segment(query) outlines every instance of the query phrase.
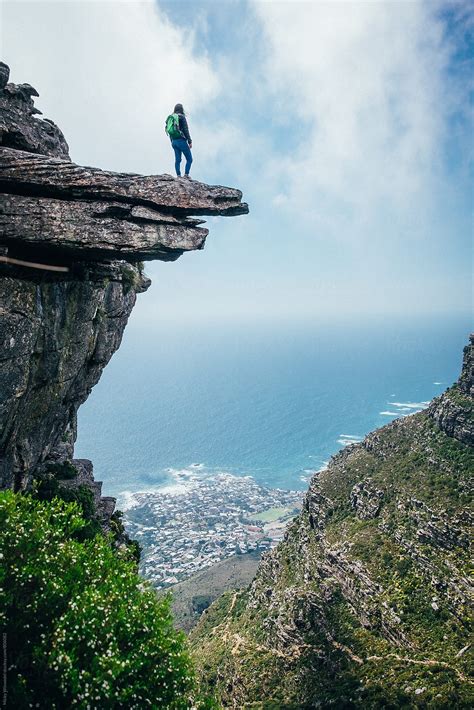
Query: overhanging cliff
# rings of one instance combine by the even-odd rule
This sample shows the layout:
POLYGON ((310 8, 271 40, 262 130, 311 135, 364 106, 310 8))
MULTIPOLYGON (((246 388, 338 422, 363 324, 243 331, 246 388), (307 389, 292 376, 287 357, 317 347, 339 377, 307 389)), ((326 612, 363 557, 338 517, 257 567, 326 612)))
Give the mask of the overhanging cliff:
MULTIPOLYGON (((200 217, 204 215, 234 216, 248 213, 240 190, 161 175, 145 176, 112 172, 76 165, 70 160, 67 142, 59 128, 50 120, 40 118, 32 97, 39 95, 29 84, 8 84, 9 68, 0 62, 0 364, 0 486, 25 489, 45 467, 72 460, 78 407, 85 401, 120 342, 137 294, 146 290, 150 283, 143 273, 143 260, 173 261, 187 251, 202 249, 208 234, 200 217)), ((76 465, 79 471, 85 471, 83 462, 76 465)))

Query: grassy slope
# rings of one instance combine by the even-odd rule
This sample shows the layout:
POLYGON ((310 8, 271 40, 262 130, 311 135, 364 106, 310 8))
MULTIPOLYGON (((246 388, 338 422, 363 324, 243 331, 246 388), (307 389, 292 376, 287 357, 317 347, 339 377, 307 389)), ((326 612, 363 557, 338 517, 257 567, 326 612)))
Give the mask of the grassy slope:
POLYGON ((474 701, 468 676, 469 650, 460 653, 469 642, 467 593, 464 580, 468 572, 468 518, 461 513, 469 506, 469 476, 474 470, 474 450, 442 433, 425 413, 398 420, 369 436, 364 445, 356 445, 334 459, 328 470, 310 487, 324 496, 319 518, 324 518, 324 531, 311 526, 308 511, 301 514, 275 552, 264 560, 250 591, 225 594, 205 613, 191 640, 196 658, 209 688, 214 689, 224 706, 244 708, 365 707, 469 707, 474 701), (377 516, 363 520, 350 502, 354 484, 370 481, 370 488, 384 494, 377 516), (345 567, 341 573, 331 555, 341 553, 345 567))
POLYGON ((172 606, 175 625, 187 632, 195 626, 203 610, 219 597, 225 590, 242 588, 249 585, 256 573, 260 557, 260 553, 248 553, 227 558, 199 572, 188 579, 175 585, 170 589, 172 597, 172 606))

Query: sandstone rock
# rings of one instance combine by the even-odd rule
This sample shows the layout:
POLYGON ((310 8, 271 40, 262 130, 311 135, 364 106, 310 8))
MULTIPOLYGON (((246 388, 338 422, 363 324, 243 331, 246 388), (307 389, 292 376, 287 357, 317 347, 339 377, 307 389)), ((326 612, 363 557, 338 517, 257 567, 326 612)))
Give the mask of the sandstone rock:
POLYGON ((3 90, 7 84, 8 83, 10 71, 8 66, 4 63, 0 61, 0 90, 3 90))
MULTIPOLYGON (((76 429, 76 414, 118 346, 137 294, 145 291, 150 283, 136 263, 146 259, 174 260, 184 252, 202 248, 208 232, 193 215, 235 215, 249 212, 239 190, 173 178, 167 175, 145 176, 109 172, 71 164, 65 137, 50 119, 38 119, 33 97, 39 94, 30 84, 8 84, 9 68, 0 62, 0 206, 0 419, 0 486, 26 489, 46 462, 59 462, 72 460, 76 429)), ((93 481, 91 462, 77 462, 78 480, 87 480, 104 521, 113 511, 112 499, 101 499, 101 484, 93 481)))
POLYGON ((95 168, 79 166, 65 160, 5 148, 0 151, 0 185, 5 192, 9 192, 65 199, 122 201, 137 204, 141 204, 180 217, 188 215, 207 215, 230 216, 248 213, 248 205, 242 202, 242 191, 232 188, 205 184, 195 180, 178 179, 166 174, 146 176, 126 173, 116 173, 95 168))
MULTIPOLYGON (((248 209, 239 190, 221 186, 210 186, 193 180, 175 179, 168 175, 145 176, 104 171, 97 168, 77 166, 70 162, 67 145, 61 132, 49 119, 37 119, 32 96, 39 95, 30 84, 7 84, 0 91, 0 186, 4 193, 0 199, 0 244, 7 250, 6 257, 32 261, 57 259, 78 260, 126 259, 133 262, 149 259, 174 260, 186 251, 202 248, 209 230, 199 227, 202 221, 191 216, 210 215, 230 216, 248 213, 248 209)), ((2 77, 8 79, 8 67, 2 64, 2 77)))
POLYGON ((46 260, 51 253, 68 261, 74 260, 125 259, 131 262, 153 259, 168 261, 177 259, 183 252, 203 248, 208 230, 196 226, 194 221, 178 220, 169 214, 165 214, 124 203, 97 201, 70 201, 14 195, 5 195, 0 198, 0 227, 3 243, 9 248, 9 252, 25 258, 43 255, 46 260))
POLYGON ((471 446, 474 446, 474 407, 473 403, 474 391, 474 334, 471 334, 469 344, 464 349, 463 363, 461 375, 456 386, 443 395, 434 399, 428 408, 428 414, 446 434, 471 446))
POLYGON ((437 398, 431 403, 428 409, 429 416, 436 422, 440 429, 450 436, 469 445, 474 445, 474 421, 472 403, 469 409, 462 405, 455 396, 450 395, 437 398))
POLYGON ((465 346, 463 354, 463 363, 461 375, 459 379, 459 387, 462 392, 474 398, 474 333, 470 335, 470 340, 469 344, 465 346))
POLYGON ((65 139, 59 128, 50 120, 35 118, 41 112, 35 108, 33 97, 38 95, 37 91, 29 84, 16 85, 7 83, 9 74, 9 67, 1 62, 0 67, 0 145, 8 147, 41 154, 60 157, 65 160, 69 160, 69 150, 65 139))
POLYGON ((122 334, 138 293, 146 289, 149 283, 134 266, 117 263, 107 266, 103 265, 98 273, 89 266, 76 265, 76 274, 67 277, 25 275, 23 270, 8 269, 0 279, 0 377, 2 384, 0 396, 0 485, 23 488, 29 483, 36 467, 48 458, 65 436, 66 442, 75 437, 77 409, 86 399, 121 340, 122 334))
POLYGON ((360 519, 365 520, 375 518, 379 513, 384 495, 383 491, 377 489, 371 486, 369 480, 355 484, 351 491, 350 498, 352 507, 356 510, 357 515, 360 519))

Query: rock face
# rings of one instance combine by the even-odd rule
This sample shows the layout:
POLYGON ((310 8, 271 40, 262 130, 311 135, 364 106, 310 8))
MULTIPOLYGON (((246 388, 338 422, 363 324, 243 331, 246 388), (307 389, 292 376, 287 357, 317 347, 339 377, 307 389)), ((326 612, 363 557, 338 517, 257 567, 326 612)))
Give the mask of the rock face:
POLYGON ((217 186, 210 186, 194 181, 173 178, 169 175, 147 176, 109 172, 75 165, 69 161, 3 148, 0 152, 0 186, 5 193, 0 204, 0 223, 3 244, 13 253, 29 249, 44 255, 60 257, 65 261, 79 258, 98 259, 123 258, 134 262, 150 259, 175 260, 185 251, 203 248, 209 230, 199 227, 202 221, 189 215, 211 215, 230 216, 248 213, 248 206, 241 202, 242 195, 239 190, 217 186))
POLYGON ((427 410, 429 414, 443 431, 449 436, 474 447, 474 408, 473 404, 474 392, 474 335, 471 335, 470 344, 464 348, 464 355, 462 373, 457 384, 441 397, 434 399, 427 410))
POLYGON ((65 139, 59 128, 50 119, 40 119, 34 118, 42 113, 34 105, 34 97, 40 94, 29 84, 16 85, 8 82, 10 70, 8 66, 0 61, 0 135, 1 145, 21 150, 69 159, 69 150, 65 139))
POLYGON ((49 457, 57 458, 58 448, 70 459, 76 434, 76 412, 100 377, 103 369, 119 345, 129 315, 135 302, 137 293, 145 290, 149 283, 135 266, 123 264, 98 265, 81 263, 76 266, 73 274, 65 276, 45 273, 35 278, 35 273, 22 274, 18 268, 6 266, 0 282, 1 321, 0 340, 0 375, 2 382, 0 409, 1 439, 0 474, 2 485, 19 489, 28 485, 37 465, 49 457))
POLYGON ((465 349, 462 373, 458 383, 432 402, 426 411, 396 420, 334 456, 327 469, 312 478, 303 510, 275 551, 265 554, 253 583, 246 591, 224 595, 205 612, 191 638, 195 657, 209 689, 215 690, 224 708, 318 708, 473 707, 473 686, 469 678, 470 615, 474 591, 468 576, 473 519, 470 510, 474 469, 473 430, 473 338, 465 349))
POLYGON ((73 460, 75 483, 62 481, 64 466, 73 459, 77 408, 85 401, 117 347, 138 294, 149 287, 140 262, 147 259, 174 260, 186 251, 203 248, 208 232, 194 216, 247 214, 248 209, 239 190, 160 175, 146 176, 114 173, 72 164, 64 135, 51 120, 38 118, 33 98, 39 94, 28 84, 8 84, 9 68, 0 62, 0 339, 0 486, 23 490, 45 471, 56 471, 63 488, 89 487, 103 520, 111 517, 114 499, 100 498, 100 484, 94 481, 90 462, 73 460))

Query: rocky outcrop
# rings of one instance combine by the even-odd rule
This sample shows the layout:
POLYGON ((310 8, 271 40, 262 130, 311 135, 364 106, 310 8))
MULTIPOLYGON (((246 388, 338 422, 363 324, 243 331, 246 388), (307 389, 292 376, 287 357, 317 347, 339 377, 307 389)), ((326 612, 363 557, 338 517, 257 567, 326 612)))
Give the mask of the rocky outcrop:
POLYGON ((241 202, 242 194, 240 190, 221 186, 212 186, 192 180, 174 178, 169 175, 159 175, 145 176, 134 174, 109 172, 96 168, 79 166, 67 161, 5 148, 0 155, 0 185, 5 192, 33 195, 70 200, 92 200, 131 203, 144 206, 165 214, 174 214, 181 217, 189 215, 228 216, 242 215, 248 213, 248 206, 241 202))
POLYGON ((71 458, 76 432, 76 412, 100 377, 104 368, 119 345, 128 318, 136 299, 136 294, 145 290, 150 284, 137 267, 118 263, 112 264, 76 264, 72 273, 66 275, 26 273, 17 267, 5 266, 0 282, 1 323, 0 336, 0 375, 2 382, 0 406, 0 475, 2 486, 24 488, 30 483, 36 467, 48 458, 71 458))
POLYGON ((457 384, 442 396, 434 399, 428 409, 428 414, 448 436, 452 437, 471 446, 474 446, 474 407, 473 403, 474 391, 474 333, 470 338, 470 343, 464 349, 464 354, 462 372, 457 384))
POLYGON ((34 106, 34 98, 40 94, 28 83, 17 85, 8 82, 9 76, 9 67, 0 61, 0 141, 1 145, 21 150, 69 159, 69 150, 65 139, 59 128, 50 119, 38 119, 42 112, 34 106))
POLYGON ((0 204, 0 226, 3 244, 7 246, 9 255, 59 260, 68 266, 77 258, 97 260, 102 258, 125 259, 134 262, 146 259, 175 260, 185 251, 202 249, 207 235, 207 230, 195 226, 198 222, 188 219, 184 223, 171 215, 162 214, 141 205, 99 201, 68 202, 56 199, 27 197, 18 195, 9 195, 2 198, 0 204), (25 213, 29 218, 25 224, 25 213))
MULTIPOLYGON (((28 84, 8 84, 9 68, 0 62, 0 347, 0 486, 24 490, 45 471, 60 470, 63 463, 73 461, 77 408, 84 402, 118 346, 138 294, 147 290, 150 281, 143 275, 143 259, 175 260, 185 252, 203 248, 208 232, 199 216, 205 215, 233 216, 249 212, 240 190, 161 175, 147 176, 111 172, 72 164, 65 138, 54 122, 40 117, 34 105, 35 89, 28 84)), ((75 482, 60 481, 62 489, 90 488, 100 517, 104 521, 112 514, 114 501, 100 496, 100 484, 93 481, 91 462, 73 462, 75 482)), ((48 472, 48 486, 56 475, 48 472)))
POLYGON ((282 543, 264 557, 249 589, 222 597, 206 611, 191 638, 195 658, 209 689, 215 689, 223 707, 280 707, 297 708, 336 707, 471 707, 473 692, 467 661, 470 639, 469 617, 474 599, 472 583, 469 577, 473 520, 468 508, 473 489, 474 451, 468 431, 473 402, 472 341, 465 351, 461 379, 423 412, 399 419, 367 436, 363 442, 348 447, 333 457, 327 469, 313 476, 301 514, 289 528, 282 543))
POLYGON ((367 481, 356 483, 352 489, 350 495, 351 504, 357 515, 361 520, 368 520, 377 517, 380 511, 384 495, 383 491, 371 487, 369 478, 367 481))
POLYGON ((68 161, 25 153, 21 151, 0 148, 0 186, 5 193, 0 203, 0 225, 3 243, 12 254, 28 250, 53 256, 61 256, 64 260, 82 258, 92 259, 117 258, 135 262, 149 259, 174 260, 186 251, 203 248, 209 230, 199 226, 203 222, 189 215, 211 215, 230 216, 248 213, 247 205, 241 202, 242 195, 239 190, 217 186, 209 186, 199 182, 173 178, 169 175, 147 176, 109 172, 78 166, 68 161))

